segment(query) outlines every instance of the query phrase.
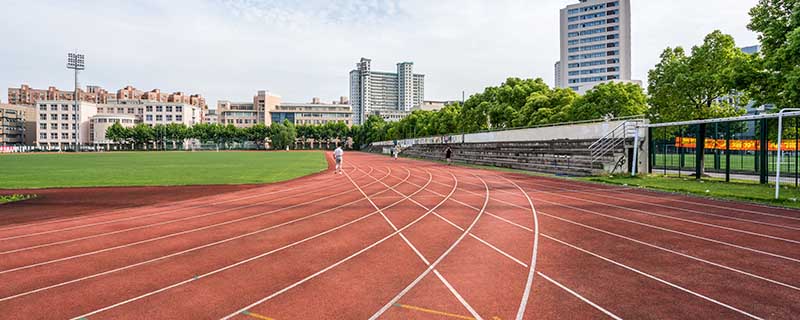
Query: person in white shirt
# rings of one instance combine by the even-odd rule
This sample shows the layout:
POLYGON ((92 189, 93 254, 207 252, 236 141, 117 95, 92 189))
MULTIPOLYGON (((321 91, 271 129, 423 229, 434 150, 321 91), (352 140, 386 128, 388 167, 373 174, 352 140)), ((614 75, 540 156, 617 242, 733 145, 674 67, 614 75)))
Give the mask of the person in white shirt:
POLYGON ((334 150, 333 155, 336 164, 335 169, 335 173, 342 174, 342 165, 343 151, 341 147, 338 147, 334 150))

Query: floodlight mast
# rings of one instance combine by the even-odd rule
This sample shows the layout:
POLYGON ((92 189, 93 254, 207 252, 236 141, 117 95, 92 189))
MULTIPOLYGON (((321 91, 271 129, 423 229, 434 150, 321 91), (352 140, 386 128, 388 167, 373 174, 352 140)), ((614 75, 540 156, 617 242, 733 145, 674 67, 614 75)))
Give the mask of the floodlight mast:
POLYGON ((85 62, 84 55, 76 52, 68 53, 67 66, 68 69, 74 70, 74 100, 73 111, 74 121, 75 151, 80 151, 80 116, 79 118, 80 107, 79 86, 78 75, 79 71, 85 70, 85 62))

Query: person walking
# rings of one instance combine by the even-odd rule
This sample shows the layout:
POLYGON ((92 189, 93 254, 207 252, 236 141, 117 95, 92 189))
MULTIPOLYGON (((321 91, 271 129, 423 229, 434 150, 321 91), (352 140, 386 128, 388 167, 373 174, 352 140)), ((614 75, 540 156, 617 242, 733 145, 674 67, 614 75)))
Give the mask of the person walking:
POLYGON ((451 165, 451 161, 452 151, 449 145, 448 145, 445 151, 445 155, 446 161, 448 165, 451 165))
POLYGON ((335 174, 342 174, 342 165, 343 151, 340 145, 334 150, 333 155, 335 163, 335 174))
POLYGON ((393 156, 396 161, 399 155, 400 150, 400 146, 398 145, 397 144, 393 150, 393 156))

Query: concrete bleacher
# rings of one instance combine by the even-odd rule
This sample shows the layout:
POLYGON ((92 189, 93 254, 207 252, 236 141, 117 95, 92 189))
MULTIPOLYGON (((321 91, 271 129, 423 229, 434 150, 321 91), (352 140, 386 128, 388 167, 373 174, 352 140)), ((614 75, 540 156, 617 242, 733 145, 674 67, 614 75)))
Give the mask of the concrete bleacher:
MULTIPOLYGON (((607 156, 593 162, 588 147, 596 140, 564 140, 497 142, 451 144, 452 160, 461 163, 491 166, 554 174, 574 176, 585 176, 598 175, 612 170, 625 152, 624 146, 620 146, 607 156)), ((443 144, 416 144, 403 150, 400 155, 416 158, 445 161, 445 150, 447 146, 443 144)))

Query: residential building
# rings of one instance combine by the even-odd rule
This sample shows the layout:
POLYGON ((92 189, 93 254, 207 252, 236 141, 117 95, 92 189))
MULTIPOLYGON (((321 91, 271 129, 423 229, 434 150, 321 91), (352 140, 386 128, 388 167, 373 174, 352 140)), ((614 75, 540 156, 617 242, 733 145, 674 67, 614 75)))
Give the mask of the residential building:
POLYGON ((282 103, 269 110, 271 122, 281 122, 288 120, 297 125, 323 125, 332 122, 342 122, 349 126, 352 125, 352 109, 345 99, 340 99, 339 103, 326 104, 321 102, 319 98, 314 98, 311 103, 282 103))
POLYGON ((259 90, 253 98, 252 102, 233 102, 225 100, 220 100, 217 104, 216 115, 218 119, 218 123, 225 125, 232 124, 238 127, 249 127, 259 123, 268 125, 271 124, 271 119, 268 115, 268 110, 273 108, 281 102, 281 97, 263 90, 259 90))
MULTIPOLYGON (((206 104, 205 98, 199 94, 187 95, 181 92, 175 92, 170 94, 164 93, 157 89, 146 92, 137 89, 131 86, 127 86, 117 91, 116 94, 111 93, 99 86, 88 86, 85 90, 79 88, 79 97, 82 102, 88 102, 98 104, 115 103, 126 100, 141 100, 159 102, 171 102, 188 104, 203 108, 206 104)), ((34 89, 24 83, 18 88, 8 88, 9 103, 20 105, 36 105, 39 101, 68 100, 74 100, 74 91, 70 90, 64 91, 52 86, 47 89, 34 89)))
POLYGON ((401 118, 410 113, 413 108, 421 106, 424 99, 424 74, 413 74, 413 62, 407 62, 397 63, 397 73, 371 71, 371 59, 361 58, 360 62, 356 64, 356 68, 350 72, 350 103, 353 113, 353 124, 362 124, 369 115, 376 114, 391 115, 392 120, 398 116, 401 118))
POLYGON ((0 146, 19 145, 25 144, 29 134, 35 133, 35 125, 30 125, 31 118, 35 117, 36 113, 34 108, 25 106, 6 104, 0 103, 0 146))
POLYGON ((423 103, 419 106, 412 109, 412 111, 417 110, 432 111, 436 111, 440 110, 446 106, 452 104, 460 102, 461 101, 423 101, 423 103))
POLYGON ((569 5, 560 11, 560 60, 555 67, 559 71, 557 87, 570 88, 580 94, 584 93, 600 83, 616 81, 631 82, 631 17, 630 0, 579 0, 579 3, 569 5))
POLYGON ((105 129, 112 124, 108 122, 118 120, 124 125, 131 125, 142 123, 152 126, 158 124, 180 123, 190 126, 199 123, 201 115, 200 108, 190 104, 173 102, 162 102, 143 100, 118 100, 113 103, 99 104, 82 102, 79 109, 75 107, 74 101, 66 100, 44 100, 37 103, 36 137, 34 145, 62 148, 73 148, 76 141, 84 145, 109 143, 105 139, 105 129))
POLYGON ((206 108, 204 109, 203 110, 202 119, 202 123, 212 124, 216 124, 220 122, 218 120, 217 109, 212 109, 206 108))

